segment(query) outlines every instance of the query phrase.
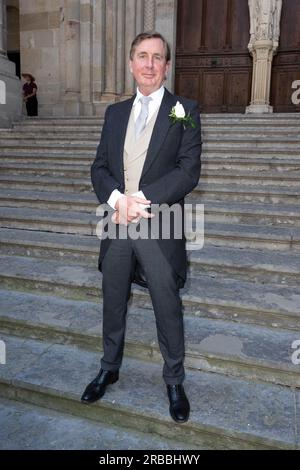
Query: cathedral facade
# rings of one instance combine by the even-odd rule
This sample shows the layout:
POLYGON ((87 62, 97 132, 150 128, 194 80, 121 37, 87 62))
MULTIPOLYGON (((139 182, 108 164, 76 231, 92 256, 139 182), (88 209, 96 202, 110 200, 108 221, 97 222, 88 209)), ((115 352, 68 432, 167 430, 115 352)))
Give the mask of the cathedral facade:
POLYGON ((36 79, 38 87, 39 111, 41 115, 65 116, 76 115, 98 115, 103 106, 110 102, 126 99, 134 93, 135 85, 128 68, 129 52, 132 39, 141 31, 156 30, 162 33, 170 43, 172 51, 172 65, 166 86, 177 93, 199 100, 201 112, 214 113, 253 113, 294 112, 300 110, 297 90, 300 84, 300 0, 1 0, 1 10, 0 79, 5 82, 7 93, 6 114, 14 117, 20 114, 21 84, 16 75, 21 73, 31 73, 36 79))

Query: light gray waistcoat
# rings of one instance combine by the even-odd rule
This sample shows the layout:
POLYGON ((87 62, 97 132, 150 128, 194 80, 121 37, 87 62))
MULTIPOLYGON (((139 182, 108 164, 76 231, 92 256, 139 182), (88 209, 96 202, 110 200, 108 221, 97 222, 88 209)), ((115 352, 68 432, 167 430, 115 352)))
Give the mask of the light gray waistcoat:
POLYGON ((158 113, 159 107, 151 118, 143 131, 136 141, 135 133, 134 112, 132 108, 127 128, 126 136, 125 140, 123 158, 124 166, 125 194, 128 195, 135 193, 139 190, 139 183, 152 134, 158 113))

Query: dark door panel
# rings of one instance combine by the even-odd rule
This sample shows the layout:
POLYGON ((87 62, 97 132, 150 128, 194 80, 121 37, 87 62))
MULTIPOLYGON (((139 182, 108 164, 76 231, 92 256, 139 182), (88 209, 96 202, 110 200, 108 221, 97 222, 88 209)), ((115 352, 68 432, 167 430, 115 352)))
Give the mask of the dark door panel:
POLYGON ((300 105, 292 104, 292 97, 293 91, 292 86, 293 82, 300 79, 300 0, 283 0, 281 22, 280 39, 278 52, 273 61, 271 88, 271 105, 273 105, 275 112, 293 112, 300 111, 300 105))
POLYGON ((198 100, 201 110, 205 112, 244 112, 250 100, 251 94, 252 60, 247 48, 249 40, 249 13, 247 0, 178 0, 177 48, 176 55, 176 72, 175 87, 176 93, 198 100))

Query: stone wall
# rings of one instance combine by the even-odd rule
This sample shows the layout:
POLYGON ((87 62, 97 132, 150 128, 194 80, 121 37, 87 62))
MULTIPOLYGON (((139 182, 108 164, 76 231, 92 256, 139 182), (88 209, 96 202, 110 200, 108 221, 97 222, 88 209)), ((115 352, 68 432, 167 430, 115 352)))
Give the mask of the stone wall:
MULTIPOLYGON (((39 112, 45 115, 97 115, 106 103, 125 99, 134 93, 135 86, 128 67, 130 44, 135 35, 143 31, 154 29, 164 34, 171 45, 174 59, 176 40, 176 22, 177 0, 19 0, 20 18, 20 38, 21 66, 22 72, 32 73, 36 78, 38 86, 39 112)), ((254 61, 251 105, 246 112, 272 112, 269 101, 272 59, 278 44, 281 0, 249 0, 251 27, 249 34, 249 49, 254 61)), ((167 81, 167 87, 173 90, 175 59, 167 81)), ((13 6, 18 0, 9 0, 9 5, 13 6)), ((8 39, 14 41, 13 34, 8 39)))
POLYGON ((55 107, 60 101, 61 84, 60 57, 60 27, 62 20, 62 0, 20 0, 20 19, 21 67, 22 73, 27 72, 35 76, 37 81, 38 89, 39 109, 41 114, 52 114, 55 107))
POLYGON ((0 127, 8 127, 11 125, 12 121, 20 119, 21 115, 22 104, 21 81, 15 76, 15 64, 9 61, 7 57, 7 25, 6 4, 5 0, 0 0, 0 127))
MULTIPOLYGON (((40 114, 67 115, 96 115, 105 103, 125 99, 133 94, 135 86, 131 75, 128 70, 129 51, 132 40, 137 34, 145 30, 156 29, 164 34, 171 44, 173 51, 175 46, 176 0, 20 0, 21 71, 32 73, 37 79, 40 114)), ((172 88, 174 72, 168 79, 167 86, 172 88)))

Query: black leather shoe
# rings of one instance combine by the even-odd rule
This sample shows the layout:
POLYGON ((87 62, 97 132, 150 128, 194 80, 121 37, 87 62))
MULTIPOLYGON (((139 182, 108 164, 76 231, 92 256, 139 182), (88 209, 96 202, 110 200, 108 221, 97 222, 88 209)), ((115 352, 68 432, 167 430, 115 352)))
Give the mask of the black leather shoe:
POLYGON ((183 423, 188 421, 189 417, 190 407, 189 402, 185 394, 184 387, 180 383, 176 385, 167 385, 167 391, 170 403, 169 411, 171 416, 175 422, 179 423, 183 423))
POLYGON ((87 386, 81 398, 81 401, 86 404, 93 403, 101 398, 105 393, 107 385, 112 384, 118 381, 119 377, 119 371, 107 371, 100 369, 100 371, 96 378, 87 386))

